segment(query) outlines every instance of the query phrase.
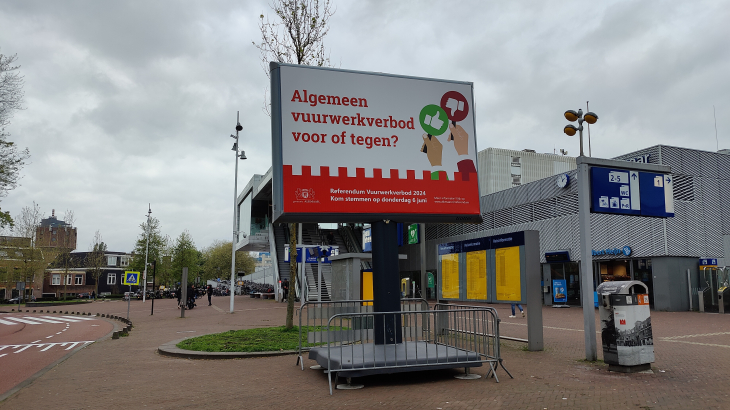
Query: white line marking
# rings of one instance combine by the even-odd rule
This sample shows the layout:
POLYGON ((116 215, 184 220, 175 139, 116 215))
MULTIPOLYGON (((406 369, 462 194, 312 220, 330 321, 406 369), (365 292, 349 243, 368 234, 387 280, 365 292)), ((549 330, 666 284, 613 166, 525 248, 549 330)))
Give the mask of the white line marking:
POLYGON ((80 317, 74 316, 62 316, 66 318, 75 319, 76 321, 81 320, 96 320, 93 318, 80 317))
POLYGON ((56 335, 62 334, 61 333, 61 332, 57 332, 56 335))
POLYGON ((25 319, 33 320, 38 321, 50 323, 56 323, 54 324, 65 323, 53 320, 46 319, 39 317, 27 317, 26 315, 25 319))
POLYGON ((51 335, 51 336, 46 337, 46 339, 51 338, 55 335, 51 335))
POLYGON ((5 356, 8 354, 2 354, 1 353, 0 358, 5 356))
POLYGON ((41 324, 40 322, 37 322, 16 317, 8 317, 7 319, 13 320, 16 321, 23 323, 34 325, 41 324))
POLYGON ((724 345, 707 343, 693 342, 678 340, 664 340, 662 337, 658 340, 668 342, 681 343, 697 345, 705 346, 716 347, 730 348, 730 345, 724 345))
POLYGON ((40 342, 42 340, 35 340, 37 341, 31 342, 32 344, 40 342))
POLYGON ((17 325, 20 323, 11 322, 0 319, 0 324, 9 325, 17 325))
POLYGON ((717 332, 719 333, 698 334, 688 335, 665 337, 660 338, 661 340, 665 340, 669 341, 670 340, 687 338, 700 337, 714 336, 723 335, 730 335, 730 332, 717 332))
POLYGON ((51 319, 58 320, 66 322, 78 322, 81 320, 72 319, 61 317, 57 317, 43 316, 43 317, 51 319))

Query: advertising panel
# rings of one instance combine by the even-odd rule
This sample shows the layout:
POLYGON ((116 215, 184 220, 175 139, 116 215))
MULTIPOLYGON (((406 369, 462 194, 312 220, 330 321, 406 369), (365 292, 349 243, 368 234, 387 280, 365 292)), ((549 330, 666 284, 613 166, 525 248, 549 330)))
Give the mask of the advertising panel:
POLYGON ((567 289, 566 280, 562 279, 552 279, 553 293, 553 302, 558 303, 567 303, 567 289))
POLYGON ((473 83, 409 77, 316 67, 271 63, 272 105, 272 134, 274 217, 275 222, 365 222, 384 218, 417 222, 481 222, 477 173, 473 83))

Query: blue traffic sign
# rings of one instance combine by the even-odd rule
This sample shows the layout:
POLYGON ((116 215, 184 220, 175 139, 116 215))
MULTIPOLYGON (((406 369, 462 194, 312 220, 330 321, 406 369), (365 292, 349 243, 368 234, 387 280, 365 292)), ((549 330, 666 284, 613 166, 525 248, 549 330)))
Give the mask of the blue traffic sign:
POLYGON ((673 189, 673 176, 671 175, 647 172, 640 172, 641 202, 641 213, 643 216, 666 217, 674 217, 673 189))
POLYGON ((133 272, 127 271, 124 273, 123 280, 123 284, 126 285, 139 285, 140 272, 133 272))

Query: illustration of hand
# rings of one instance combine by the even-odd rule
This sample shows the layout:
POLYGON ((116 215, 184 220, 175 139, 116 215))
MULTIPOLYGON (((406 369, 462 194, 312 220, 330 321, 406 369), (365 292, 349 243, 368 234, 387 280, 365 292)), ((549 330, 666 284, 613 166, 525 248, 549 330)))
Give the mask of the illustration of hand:
POLYGON ((423 144, 420 151, 426 153, 431 166, 442 166, 442 155, 443 147, 439 140, 434 136, 427 134, 423 134, 423 144))
POLYGON ((467 155, 469 146, 468 139, 469 137, 467 132, 459 125, 455 125, 450 122, 449 127, 451 133, 448 139, 450 141, 454 141, 454 146, 456 150, 458 155, 467 155))

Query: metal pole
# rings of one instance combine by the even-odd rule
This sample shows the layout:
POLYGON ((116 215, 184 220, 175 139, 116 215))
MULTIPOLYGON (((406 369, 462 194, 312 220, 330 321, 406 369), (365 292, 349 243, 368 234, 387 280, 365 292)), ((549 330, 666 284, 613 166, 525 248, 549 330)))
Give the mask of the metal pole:
POLYGON ((146 289, 148 262, 149 240, 150 219, 151 209, 151 204, 148 203, 147 227, 147 238, 146 245, 145 262, 143 278, 144 283, 143 284, 143 304, 146 300, 146 289))
POLYGON ((595 311, 593 299, 594 285, 590 228, 590 189, 589 166, 583 161, 585 158, 582 154, 582 132, 581 134, 581 157, 578 158, 578 185, 580 239, 581 261, 580 269, 581 277, 581 296, 584 320, 584 331, 586 360, 591 361, 597 360, 596 334, 595 319, 595 311))
POLYGON ((152 287, 153 295, 151 305, 151 315, 155 314, 154 313, 154 304, 156 289, 155 291, 155 287, 156 279, 155 281, 156 273, 156 261, 157 260, 153 261, 153 283, 152 287))
POLYGON ((238 217, 237 194, 238 159, 239 125, 240 127, 239 112, 237 112, 237 120, 235 144, 236 147, 235 152, 235 165, 234 188, 234 201, 233 224, 232 253, 231 273, 230 288, 229 286, 230 294, 230 313, 234 313, 235 277, 236 246, 238 237, 238 228, 237 223, 238 217))
POLYGON ((181 318, 185 318, 185 312, 187 301, 187 288, 188 270, 187 266, 182 268, 181 287, 180 291, 181 293, 181 318))
POLYGON ((689 296, 689 311, 693 311, 692 285, 691 280, 690 269, 687 269, 686 273, 687 273, 688 294, 689 296))
POLYGON ((426 268, 426 245, 425 230, 426 225, 422 222, 419 226, 419 236, 420 260, 421 292, 421 296, 424 300, 428 298, 428 284, 426 268))
POLYGON ((128 300, 127 321, 128 319, 129 321, 129 316, 131 300, 131 285, 129 285, 128 300))

